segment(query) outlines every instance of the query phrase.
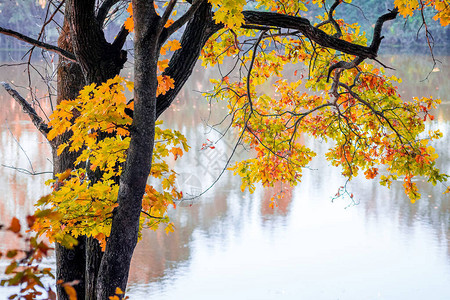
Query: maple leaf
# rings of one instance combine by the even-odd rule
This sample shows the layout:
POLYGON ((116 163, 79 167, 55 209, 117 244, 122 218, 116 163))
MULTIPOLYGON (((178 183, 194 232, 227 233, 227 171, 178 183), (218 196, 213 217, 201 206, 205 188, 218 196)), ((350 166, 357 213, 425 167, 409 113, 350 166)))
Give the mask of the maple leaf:
POLYGON ((165 60, 158 61, 158 69, 161 73, 162 72, 168 67, 169 59, 163 59, 165 60))
POLYGON ((171 89, 174 88, 174 80, 170 77, 166 75, 160 75, 159 74, 158 79, 157 96, 161 94, 164 95, 171 89))
POLYGON ((15 233, 19 233, 21 229, 20 221, 15 217, 13 217, 11 221, 11 223, 9 227, 8 226, 8 230, 9 230, 15 233))
POLYGON ((177 147, 173 147, 170 151, 174 156, 174 158, 176 161, 179 156, 181 157, 183 154, 183 150, 182 152, 181 148, 177 147))
POLYGON ((133 18, 132 3, 129 3, 129 6, 127 8, 127 12, 129 13, 129 17, 126 20, 124 24, 125 28, 126 29, 130 32, 133 32, 134 30, 134 22, 133 18))

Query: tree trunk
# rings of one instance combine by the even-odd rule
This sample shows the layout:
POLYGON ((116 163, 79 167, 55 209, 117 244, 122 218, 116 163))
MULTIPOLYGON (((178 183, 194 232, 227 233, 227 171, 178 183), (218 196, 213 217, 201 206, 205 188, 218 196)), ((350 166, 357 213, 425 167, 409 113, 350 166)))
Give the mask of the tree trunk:
MULTIPOLYGON (((72 249, 67 249, 60 245, 56 244, 57 270, 57 279, 65 282, 80 281, 74 286, 76 290, 78 299, 96 300, 95 291, 96 281, 102 257, 102 252, 97 240, 90 237, 80 236, 78 240, 78 245, 72 249)), ((58 104, 64 99, 75 99, 84 86, 93 82, 101 83, 119 74, 125 60, 126 56, 123 52, 107 44, 105 40, 98 37, 96 39, 102 41, 100 53, 104 56, 108 55, 109 59, 102 58, 95 61, 99 65, 92 66, 88 64, 83 65, 60 58, 58 69, 58 104)), ((94 26, 89 23, 83 23, 82 13, 81 9, 87 6, 75 1, 69 1, 66 10, 64 24, 58 43, 59 47, 68 51, 77 53, 78 57, 84 57, 75 48, 82 47, 85 53, 88 48, 80 46, 80 41, 93 33, 98 31, 85 29, 86 26, 94 26), (69 4, 77 5, 76 9, 69 4), (76 31, 81 30, 82 34, 76 31)), ((54 165, 54 174, 61 173, 68 169, 73 169, 75 160, 79 154, 64 150, 60 156, 56 156, 56 148, 70 137, 70 132, 56 138, 52 146, 54 165)), ((63 288, 58 284, 57 289, 59 299, 69 299, 63 288)), ((93 183, 97 176, 91 176, 93 183)))
POLYGON ((158 28, 160 28, 159 18, 154 10, 153 1, 139 1, 133 1, 133 12, 135 27, 135 86, 134 92, 135 100, 130 144, 124 169, 120 179, 120 185, 118 199, 119 206, 117 207, 113 216, 111 231, 101 264, 97 284, 97 299, 106 299, 115 294, 115 289, 120 288, 125 292, 131 259, 137 242, 143 194, 150 171, 154 141, 156 113, 157 68, 158 54, 158 28))
MULTIPOLYGON (((56 261, 57 265, 56 278, 57 281, 68 282, 79 280, 78 284, 73 286, 77 293, 78 299, 85 299, 85 271, 86 265, 85 248, 86 238, 81 236, 78 240, 78 245, 71 249, 67 249, 56 242, 56 261)), ((66 99, 75 99, 84 85, 84 77, 79 65, 60 57, 58 66, 57 97, 57 104, 66 99)), ((65 134, 57 137, 52 145, 53 163, 53 171, 54 175, 63 172, 68 169, 72 169, 78 154, 65 150, 58 156, 56 152, 58 146, 69 138, 69 133, 65 134)), ((63 49, 68 51, 72 51, 71 43, 68 25, 66 19, 58 41, 58 46, 63 49)), ((57 285, 57 292, 61 300, 69 299, 61 285, 57 285)))

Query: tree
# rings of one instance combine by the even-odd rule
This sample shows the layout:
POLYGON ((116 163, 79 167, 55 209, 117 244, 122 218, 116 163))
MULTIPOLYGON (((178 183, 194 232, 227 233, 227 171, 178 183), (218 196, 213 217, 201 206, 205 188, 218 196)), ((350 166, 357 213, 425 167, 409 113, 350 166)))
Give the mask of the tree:
MULTIPOLYGON (((278 180, 294 185, 301 179, 301 171, 315 154, 298 141, 299 134, 304 133, 336 143, 326 156, 334 165, 342 167, 344 175, 350 180, 362 169, 369 180, 377 176, 379 164, 387 167, 388 175, 381 177, 381 183, 389 186, 393 179, 403 176, 405 191, 413 202, 419 195, 412 177, 425 175, 431 183, 444 182, 448 176, 439 172, 434 163, 437 156, 427 141, 440 137, 440 132, 431 132, 426 139, 421 137, 425 119, 432 118, 429 111, 440 101, 429 98, 415 99, 411 102, 402 101, 395 88, 396 77, 386 77, 383 70, 366 61, 372 60, 384 66, 376 57, 382 40, 381 31, 385 23, 396 18, 398 14, 409 15, 416 11, 420 14, 425 6, 433 7, 442 26, 449 24, 449 8, 445 1, 394 1, 395 6, 376 20, 370 45, 357 25, 335 18, 338 11, 350 9, 345 1, 332 1, 330 8, 321 1, 257 1, 256 10, 244 10, 247 1, 196 0, 179 3, 175 0, 163 2, 167 6, 157 7, 155 1, 132 0, 132 14, 111 43, 107 42, 104 32, 105 21, 121 1, 113 0, 96 1, 90 0, 66 0, 55 4, 55 12, 64 7, 64 20, 57 47, 1 27, 0 32, 60 55, 57 109, 50 124, 46 124, 28 103, 6 85, 7 89, 22 105, 40 131, 49 139, 54 155, 55 191, 53 196, 60 200, 70 193, 64 188, 76 184, 90 192, 105 182, 108 195, 117 195, 109 211, 103 211, 102 222, 110 222, 107 234, 82 232, 74 249, 66 249, 62 244, 66 235, 57 236, 57 279, 66 282, 81 280, 75 288, 80 299, 105 299, 116 294, 116 287, 125 291, 130 261, 139 236, 144 195, 153 196, 158 194, 147 186, 147 180, 159 150, 155 143, 155 135, 164 134, 157 128, 157 119, 170 105, 190 75, 200 55, 205 66, 219 64, 227 57, 235 58, 235 74, 230 71, 214 81, 216 87, 207 96, 228 102, 229 124, 237 130, 240 144, 245 144, 255 150, 255 157, 229 167, 242 177, 242 189, 253 189, 257 181, 268 187, 278 180), (127 53, 122 49, 130 30, 134 30, 134 101, 128 105, 121 95, 121 89, 128 84, 117 77, 127 59, 127 53), (309 65, 309 75, 291 83, 281 79, 273 84, 279 95, 271 97, 260 92, 257 87, 280 75, 285 64, 299 62, 309 65), (118 142, 127 140, 119 160, 102 166, 83 156, 90 140, 105 147, 118 147, 118 142), (302 16, 307 9, 306 4, 325 8, 325 14, 317 16, 317 23, 302 16), (178 7, 186 10, 180 17, 170 20, 178 7), (160 59, 170 47, 174 51, 169 59, 160 59), (172 38, 177 31, 182 35, 179 45, 172 38), (301 80, 311 92, 300 93, 301 80), (78 173, 74 166, 84 168, 87 173, 78 173), (80 136, 75 128, 83 128, 85 136, 80 136), (97 240, 105 241, 104 253, 97 240)), ((60 286, 57 291, 61 299, 68 298, 60 286)), ((175 158, 183 153, 172 147, 175 158)), ((75 236, 76 226, 67 229, 75 236)), ((55 205, 54 210, 63 210, 63 205, 55 205)), ((181 137, 177 136, 178 141, 187 150, 181 137)), ((164 206, 159 212, 164 219, 164 206)), ((171 197, 180 197, 175 190, 171 197)))

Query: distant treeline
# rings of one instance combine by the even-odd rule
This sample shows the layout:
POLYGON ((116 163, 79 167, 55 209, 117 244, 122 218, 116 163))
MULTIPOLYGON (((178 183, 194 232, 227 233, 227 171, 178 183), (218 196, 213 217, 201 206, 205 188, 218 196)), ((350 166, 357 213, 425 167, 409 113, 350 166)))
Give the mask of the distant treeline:
MULTIPOLYGON (((0 26, 18 31, 26 35, 37 38, 45 21, 47 7, 40 4, 46 2, 35 0, 9 0, 0 2, 0 26)), ((423 52, 427 45, 424 26, 422 26, 422 18, 419 14, 406 19, 400 16, 395 20, 386 24, 384 28, 385 39, 381 51, 386 52, 394 51, 423 52)), ((341 18, 350 23, 359 23, 370 39, 372 34, 372 27, 378 17, 393 8, 393 0, 354 0, 349 4, 342 4, 336 11, 335 18, 341 18)), ((428 29, 432 35, 436 51, 442 54, 449 54, 450 44, 450 25, 443 29, 438 22, 431 20, 434 13, 432 9, 426 9, 424 14, 428 24, 428 29)), ((0 34, 0 52, 28 49, 29 45, 9 37, 0 34)), ((117 14, 108 24, 107 39, 112 40, 125 20, 125 15, 117 14)), ((43 37, 45 41, 56 44, 59 27, 50 23, 46 28, 43 37)), ((312 9, 302 14, 314 22, 313 16, 324 13, 322 9, 312 9)), ((61 24, 62 14, 57 14, 53 22, 61 24)), ((250 1, 248 9, 253 9, 255 5, 250 1)), ((328 8, 333 1, 326 1, 328 8)))

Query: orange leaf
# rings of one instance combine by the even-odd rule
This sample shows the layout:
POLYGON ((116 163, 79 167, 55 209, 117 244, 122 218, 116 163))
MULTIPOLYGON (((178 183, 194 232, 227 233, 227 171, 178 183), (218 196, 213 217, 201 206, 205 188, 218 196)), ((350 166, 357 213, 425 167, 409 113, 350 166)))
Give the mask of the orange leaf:
POLYGON ((130 3, 127 9, 127 11, 130 15, 126 20, 124 24, 125 28, 126 29, 130 32, 134 31, 134 25, 133 16, 132 7, 132 3, 130 3))
POLYGON ((157 77, 159 78, 158 79, 157 96, 161 94, 165 96, 166 92, 173 88, 174 88, 174 80, 170 77, 165 75, 163 76, 161 75, 157 77))
POLYGON ((169 19, 166 23, 164 27, 167 28, 173 24, 174 22, 174 20, 173 19, 169 19))
POLYGON ((183 151, 179 148, 177 147, 173 147, 170 151, 174 156, 174 158, 176 161, 179 156, 181 157, 183 155, 183 151))
POLYGON ((67 294, 68 295, 70 300, 77 300, 77 296, 76 291, 72 286, 66 283, 67 284, 63 284, 64 289, 67 294))
POLYGON ((166 43, 170 46, 170 51, 174 51, 177 50, 181 48, 181 44, 180 43, 178 40, 173 40, 166 43))
POLYGON ((159 71, 163 72, 168 66, 169 60, 170 59, 163 59, 165 60, 158 61, 158 67, 159 71))
POLYGON ((20 231, 21 227, 20 222, 16 217, 13 217, 12 221, 11 219, 11 224, 9 228, 7 229, 15 233, 21 232, 20 231))
POLYGON ((26 217, 27 223, 29 228, 31 228, 33 225, 36 219, 36 217, 32 215, 30 215, 26 217))

